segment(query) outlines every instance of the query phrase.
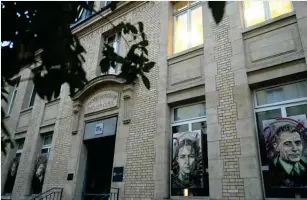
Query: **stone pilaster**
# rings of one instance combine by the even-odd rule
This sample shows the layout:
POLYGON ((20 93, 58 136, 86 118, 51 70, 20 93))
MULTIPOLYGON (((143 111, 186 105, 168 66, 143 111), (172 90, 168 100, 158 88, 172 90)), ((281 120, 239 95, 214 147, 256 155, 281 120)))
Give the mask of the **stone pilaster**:
POLYGON ((208 14, 204 14, 205 16, 204 33, 205 42, 204 43, 206 91, 207 122, 209 170, 210 186, 210 197, 213 199, 262 199, 262 194, 260 177, 259 160, 257 156, 256 139, 254 129, 252 102, 251 93, 247 81, 247 77, 245 65, 245 56, 241 31, 240 14, 240 2, 228 2, 226 6, 225 16, 217 26, 213 21, 211 16, 211 10, 207 9, 208 14), (250 149, 246 151, 248 144, 250 149))

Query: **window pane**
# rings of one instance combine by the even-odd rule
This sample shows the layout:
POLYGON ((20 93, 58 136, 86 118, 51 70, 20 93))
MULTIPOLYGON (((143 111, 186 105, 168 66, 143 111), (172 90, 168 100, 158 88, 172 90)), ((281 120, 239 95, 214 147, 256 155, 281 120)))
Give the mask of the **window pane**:
POLYGON ((46 135, 48 136, 44 136, 43 146, 44 145, 50 145, 52 141, 52 135, 46 135))
POLYGON ((265 17, 263 1, 255 1, 248 0, 244 1, 244 15, 247 28, 248 27, 262 22, 265 21, 265 17))
POLYGON ((189 130, 188 125, 189 124, 186 124, 182 125, 174 126, 172 127, 172 131, 173 135, 175 133, 185 132, 189 130))
POLYGON ((18 140, 17 143, 17 150, 22 150, 24 145, 24 140, 18 140))
POLYGON ((32 107, 34 104, 36 93, 35 89, 33 89, 32 93, 30 98, 29 107, 32 107))
POLYGON ((267 1, 269 2, 270 14, 271 18, 273 18, 283 15, 292 11, 292 6, 290 1, 267 1))
POLYGON ((192 131, 199 130, 201 130, 202 134, 206 134, 207 133, 206 129, 207 131, 206 122, 195 122, 197 123, 193 123, 192 126, 192 131))
POLYGON ((300 105, 289 107, 286 108, 287 115, 288 117, 293 116, 299 115, 302 114, 306 114, 307 116, 307 104, 303 104, 305 105, 300 105))
POLYGON ((278 87, 268 89, 259 91, 256 92, 257 103, 258 107, 260 105, 275 103, 290 100, 306 97, 307 97, 307 81, 301 81, 303 82, 299 82, 286 85, 278 87))
POLYGON ((202 12, 202 8, 201 6, 191 11, 191 33, 190 37, 191 39, 191 43, 192 47, 199 45, 203 43, 203 33, 202 12))
POLYGON ((179 108, 175 108, 174 111, 174 121, 189 119, 199 117, 205 116, 206 111, 205 108, 205 104, 196 104, 198 105, 193 105, 179 108))
POLYGON ((174 9, 175 11, 179 11, 182 10, 188 6, 188 1, 182 1, 174 3, 174 9))
POLYGON ((45 149, 41 149, 41 154, 47 154, 48 152, 48 148, 43 148, 45 149))
POLYGON ((8 110, 8 114, 10 114, 12 110, 16 96, 17 92, 16 88, 13 92, 9 105, 8 110))
POLYGON ((175 17, 175 18, 174 43, 174 53, 178 53, 179 52, 187 49, 188 47, 188 40, 187 23, 187 13, 185 13, 183 14, 175 17))

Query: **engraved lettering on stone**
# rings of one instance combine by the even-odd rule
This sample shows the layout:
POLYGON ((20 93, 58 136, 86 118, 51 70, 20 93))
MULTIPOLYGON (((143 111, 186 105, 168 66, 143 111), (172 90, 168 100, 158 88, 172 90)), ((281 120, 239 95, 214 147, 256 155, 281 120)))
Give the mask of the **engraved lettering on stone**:
POLYGON ((86 108, 86 113, 88 113, 106 109, 110 108, 115 107, 118 105, 118 92, 112 91, 105 91, 107 92, 103 92, 95 96, 90 100, 88 102, 86 108))

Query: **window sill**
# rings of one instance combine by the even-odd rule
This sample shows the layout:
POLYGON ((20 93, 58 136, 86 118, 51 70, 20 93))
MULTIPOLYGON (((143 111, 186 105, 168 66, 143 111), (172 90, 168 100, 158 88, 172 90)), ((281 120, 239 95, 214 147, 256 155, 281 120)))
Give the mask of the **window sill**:
POLYGON ((203 49, 203 44, 196 46, 183 51, 179 52, 167 57, 167 60, 169 60, 185 55, 198 50, 203 49))
POLYGON ((33 108, 33 106, 32 106, 30 107, 29 107, 25 109, 21 110, 20 114, 28 112, 32 110, 33 108))
POLYGON ((242 29, 241 33, 244 34, 251 31, 255 30, 268 25, 284 19, 287 18, 294 16, 296 14, 295 11, 292 11, 292 12, 285 14, 275 18, 270 19, 255 25, 248 27, 242 29))
POLYGON ((10 117, 10 115, 6 115, 6 116, 1 119, 3 120, 8 120, 10 117))

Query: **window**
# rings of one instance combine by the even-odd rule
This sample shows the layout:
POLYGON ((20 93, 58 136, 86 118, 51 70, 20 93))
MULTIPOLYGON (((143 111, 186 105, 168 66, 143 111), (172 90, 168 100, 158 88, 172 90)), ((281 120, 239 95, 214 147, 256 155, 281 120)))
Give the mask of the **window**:
POLYGON ((303 80, 303 81, 296 82, 289 84, 270 88, 263 90, 259 90, 255 92, 256 102, 256 106, 264 106, 270 104, 279 104, 285 101, 290 101, 296 99, 307 99, 307 80, 303 80))
MULTIPOLYGON (((119 54, 120 52, 120 43, 121 35, 120 33, 116 33, 110 36, 106 37, 105 42, 106 43, 111 46, 113 46, 114 50, 115 53, 119 54)), ((117 74, 118 70, 117 67, 118 67, 116 63, 116 67, 114 70, 114 68, 110 66, 109 71, 105 74, 117 74)))
POLYGON ((48 135, 44 135, 43 138, 43 144, 41 150, 41 154, 46 156, 47 157, 48 157, 51 149, 52 140, 53 134, 46 134, 48 135))
POLYGON ((22 110, 27 109, 30 107, 32 107, 34 104, 36 94, 34 85, 33 81, 29 81, 27 85, 26 92, 24 96, 23 102, 22 105, 22 110))
POLYGON ((177 53, 196 46, 203 44, 203 34, 202 7, 201 2, 191 1, 183 1, 174 3, 174 21, 173 44, 173 53, 177 53))
POLYGON ((21 140, 17 140, 16 143, 17 146, 16 157, 20 157, 22 153, 24 145, 25 139, 19 139, 21 140))
POLYGON ((243 2, 244 6, 244 10, 245 26, 247 27, 255 25, 265 21, 266 20, 277 17, 283 15, 292 11, 292 6, 291 1, 286 0, 280 1, 273 1, 275 0, 269 1, 259 1, 247 0, 243 2))
POLYGON ((302 166, 307 166, 307 96, 306 92, 307 80, 277 86, 254 91, 255 101, 255 107, 256 125, 258 133, 258 139, 261 157, 262 172, 265 189, 266 198, 294 198, 298 195, 303 198, 307 197, 306 193, 299 189, 303 185, 307 185, 307 179, 302 177, 307 175, 307 168, 302 166), (302 180, 301 182, 297 180, 302 180))
POLYGON ((102 1, 101 0, 100 5, 101 10, 103 8, 112 2, 113 1, 102 1))
POLYGON ((207 131, 206 120, 205 103, 199 103, 178 107, 173 109, 172 116, 172 149, 171 182, 171 196, 183 196, 186 188, 188 192, 194 196, 209 196, 208 168, 207 145, 207 131), (184 163, 189 163, 189 166, 194 166, 190 169, 189 177, 191 181, 183 180, 185 176, 183 175, 184 171, 184 163), (195 176, 196 172, 198 176, 195 176))
MULTIPOLYGON (((75 25, 82 21, 83 21, 88 18, 92 15, 92 12, 89 10, 83 9, 85 8, 80 8, 80 11, 77 18, 75 19, 75 23, 72 25, 75 25)), ((94 1, 86 1, 86 2, 90 8, 93 8, 94 6, 94 1)))
POLYGON ((4 188, 4 194, 11 194, 13 190, 13 188, 15 181, 19 164, 20 159, 23 149, 25 138, 16 140, 16 146, 17 148, 15 157, 11 162, 9 167, 8 172, 5 183, 4 188))
POLYGON ((47 167, 49 154, 51 149, 52 139, 53 136, 52 133, 47 133, 42 136, 42 147, 40 153, 40 154, 36 159, 33 174, 31 186, 32 194, 40 194, 42 191, 42 187, 43 189, 45 175, 47 167))
POLYGON ((36 94, 35 88, 33 87, 31 94, 29 103, 29 107, 32 107, 34 105, 36 94))
POLYGON ((11 93, 10 97, 8 101, 9 102, 8 107, 7 113, 10 114, 11 114, 12 109, 14 105, 16 96, 17 95, 17 91, 20 79, 21 78, 16 78, 18 79, 14 80, 15 83, 11 91, 11 93))

